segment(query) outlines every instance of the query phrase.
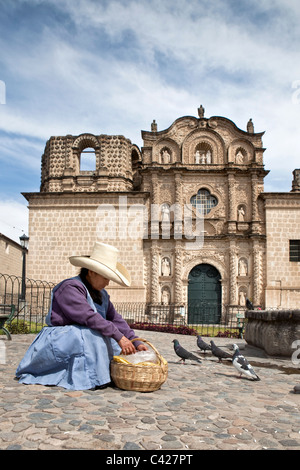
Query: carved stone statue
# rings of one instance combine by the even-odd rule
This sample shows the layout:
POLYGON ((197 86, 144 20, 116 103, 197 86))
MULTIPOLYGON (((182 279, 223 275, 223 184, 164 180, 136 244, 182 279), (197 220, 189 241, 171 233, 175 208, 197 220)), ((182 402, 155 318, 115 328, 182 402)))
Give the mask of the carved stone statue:
POLYGON ((161 159, 163 164, 167 164, 170 163, 171 156, 170 155, 170 154, 167 149, 164 149, 162 152, 161 159))
POLYGON ((161 218, 162 222, 169 222, 170 220, 170 210, 168 204, 163 204, 161 210, 161 214, 162 214, 161 218))
POLYGON ((254 133, 254 126, 252 120, 252 118, 250 118, 247 124, 247 132, 250 133, 254 133))
POLYGON ((162 290, 162 298, 161 298, 163 306, 164 305, 169 305, 170 301, 170 293, 168 289, 166 288, 162 290))
POLYGON ((165 257, 162 260, 162 266, 161 268, 162 276, 170 276, 171 272, 171 266, 169 258, 165 257))
POLYGON ((244 222, 245 218, 245 211, 243 206, 240 206, 238 209, 238 222, 244 222))
POLYGON ((246 304, 246 294, 242 289, 239 293, 239 305, 241 306, 245 306, 246 304))
POLYGON ((239 276, 247 276, 248 274, 248 266, 247 261, 243 258, 239 260, 239 276))
POLYGON ((244 161, 244 157, 243 153, 239 150, 236 155, 235 158, 237 164, 242 164, 244 161))
POLYGON ((157 132, 157 124, 155 120, 153 120, 153 122, 151 124, 151 132, 157 132))
POLYGON ((205 109, 204 109, 202 105, 200 105, 199 109, 198 107, 198 112, 199 118, 203 118, 204 116, 205 109))
POLYGON ((195 163, 198 164, 200 163, 200 153, 198 149, 195 154, 195 163))
POLYGON ((300 169, 295 169, 293 172, 293 176, 294 176, 292 184, 292 191, 300 191, 300 169))
POLYGON ((205 164, 206 162, 206 156, 204 152, 201 152, 200 161, 201 164, 205 164))

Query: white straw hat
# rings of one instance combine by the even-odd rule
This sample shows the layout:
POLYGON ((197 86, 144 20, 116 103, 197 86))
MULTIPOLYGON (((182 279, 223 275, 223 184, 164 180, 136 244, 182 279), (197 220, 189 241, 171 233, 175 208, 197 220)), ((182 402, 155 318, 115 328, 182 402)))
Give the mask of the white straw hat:
POLYGON ((75 266, 86 268, 101 275, 106 278, 124 286, 130 286, 131 282, 131 279, 129 274, 125 267, 117 261, 119 250, 112 246, 104 243, 96 242, 90 256, 71 256, 69 259, 70 263, 75 266))

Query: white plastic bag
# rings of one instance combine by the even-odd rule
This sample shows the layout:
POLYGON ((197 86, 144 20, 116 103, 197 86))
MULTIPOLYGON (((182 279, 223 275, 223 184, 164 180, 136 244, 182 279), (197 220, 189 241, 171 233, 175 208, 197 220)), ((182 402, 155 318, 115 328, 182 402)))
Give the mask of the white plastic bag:
POLYGON ((143 362, 148 362, 157 363, 158 359, 155 352, 152 350, 149 350, 145 351, 139 351, 133 354, 127 355, 119 355, 119 357, 124 359, 128 361, 133 364, 137 364, 143 362))

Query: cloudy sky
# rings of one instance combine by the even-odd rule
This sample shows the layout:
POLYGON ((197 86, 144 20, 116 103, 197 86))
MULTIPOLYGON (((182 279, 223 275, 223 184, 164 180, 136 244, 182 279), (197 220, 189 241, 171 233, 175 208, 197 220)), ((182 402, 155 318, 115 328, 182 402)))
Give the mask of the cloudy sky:
POLYGON ((47 139, 53 135, 79 134, 86 132, 97 134, 121 134, 142 147, 141 130, 149 130, 153 119, 157 120, 159 130, 169 127, 175 119, 186 115, 197 116, 197 109, 201 103, 205 108, 205 117, 222 116, 232 119, 239 128, 246 130, 247 121, 252 117, 256 132, 264 132, 265 166, 270 172, 265 181, 265 191, 291 191, 292 170, 300 166, 300 2, 295 0, 21 0, 0 0, 0 232, 18 241, 22 232, 28 233, 28 215, 27 204, 21 192, 39 192, 41 157, 47 139))

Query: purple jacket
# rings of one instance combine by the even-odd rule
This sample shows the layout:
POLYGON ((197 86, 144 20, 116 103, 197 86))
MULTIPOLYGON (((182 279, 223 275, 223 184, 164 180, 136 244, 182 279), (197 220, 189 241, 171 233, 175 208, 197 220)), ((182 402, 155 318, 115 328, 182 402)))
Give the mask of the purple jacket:
MULTIPOLYGON (((51 324, 54 326, 61 326, 73 324, 83 325, 98 331, 101 335, 111 337, 118 342, 123 335, 130 340, 137 337, 134 332, 120 314, 117 313, 109 298, 108 294, 103 288, 102 292, 104 300, 103 305, 105 319, 100 313, 94 311, 87 301, 87 292, 85 287, 81 281, 72 278, 64 281, 59 285, 55 291, 53 296, 51 316, 51 324)), ((135 345, 142 344, 138 340, 135 345)))

